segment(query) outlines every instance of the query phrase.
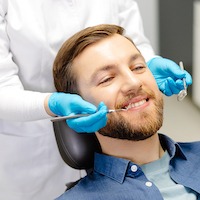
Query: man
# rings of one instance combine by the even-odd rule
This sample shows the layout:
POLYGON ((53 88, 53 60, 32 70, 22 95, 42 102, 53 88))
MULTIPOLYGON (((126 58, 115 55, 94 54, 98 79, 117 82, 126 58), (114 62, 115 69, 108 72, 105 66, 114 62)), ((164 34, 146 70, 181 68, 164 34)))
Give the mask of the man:
POLYGON ((60 92, 78 93, 83 99, 96 105, 100 105, 99 110, 105 113, 107 109, 126 109, 123 111, 112 113, 107 115, 108 119, 107 125, 96 133, 102 149, 102 154, 95 153, 94 168, 93 172, 82 179, 78 184, 58 198, 59 200, 70 199, 70 200, 77 199, 100 199, 104 200, 115 199, 152 199, 156 200, 167 199, 181 199, 190 200, 197 199, 200 193, 200 186, 199 182, 200 174, 200 169, 199 165, 200 161, 200 142, 180 144, 174 142, 166 136, 156 133, 162 125, 163 119, 163 97, 157 86, 155 79, 148 68, 143 57, 132 41, 124 35, 124 31, 121 27, 113 25, 99 25, 82 30, 73 36, 63 44, 54 62, 54 78, 56 89, 60 92))

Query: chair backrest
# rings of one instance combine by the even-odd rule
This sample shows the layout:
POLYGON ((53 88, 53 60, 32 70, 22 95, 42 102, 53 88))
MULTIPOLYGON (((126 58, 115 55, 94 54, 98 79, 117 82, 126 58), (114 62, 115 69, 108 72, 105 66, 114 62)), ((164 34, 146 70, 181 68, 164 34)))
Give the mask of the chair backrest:
POLYGON ((101 148, 97 138, 95 134, 93 133, 87 134, 89 133, 78 133, 73 130, 69 128, 65 120, 54 122, 53 121, 53 126, 57 143, 58 147, 60 153, 62 158, 65 162, 67 164, 73 168, 78 169, 89 169, 93 167, 94 157, 94 152, 101 152, 101 148))

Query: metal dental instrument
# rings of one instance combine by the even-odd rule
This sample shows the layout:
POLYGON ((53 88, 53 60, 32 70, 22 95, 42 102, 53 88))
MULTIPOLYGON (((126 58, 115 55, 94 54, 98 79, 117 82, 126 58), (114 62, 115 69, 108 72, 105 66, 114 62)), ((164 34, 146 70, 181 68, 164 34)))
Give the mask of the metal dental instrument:
MULTIPOLYGON (((74 114, 76 115, 65 116, 55 117, 51 118, 51 121, 54 122, 64 120, 76 118, 83 117, 91 115, 92 114, 74 114)), ((121 111, 125 111, 127 109, 110 109, 106 112, 109 113, 117 112, 121 111)))
MULTIPOLYGON (((186 81, 184 77, 183 80, 184 89, 180 91, 177 97, 178 102, 179 101, 182 101, 187 95, 187 90, 186 81)), ((181 60, 179 64, 179 65, 182 71, 183 70, 184 70, 183 62, 181 60)))

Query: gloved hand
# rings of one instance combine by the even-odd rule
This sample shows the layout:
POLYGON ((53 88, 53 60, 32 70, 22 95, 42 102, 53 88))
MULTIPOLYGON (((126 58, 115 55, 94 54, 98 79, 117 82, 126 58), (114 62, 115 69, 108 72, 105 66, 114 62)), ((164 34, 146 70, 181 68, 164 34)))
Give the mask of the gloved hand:
POLYGON ((105 104, 101 102, 98 108, 98 109, 92 104, 88 102, 83 100, 79 95, 73 94, 68 94, 59 92, 55 92, 50 96, 48 101, 48 105, 51 111, 55 114, 59 116, 66 116, 74 114, 79 114, 86 113, 91 114, 90 116, 67 120, 67 125, 68 123, 69 127, 78 132, 94 132, 105 126, 107 121, 107 108, 105 104))
POLYGON ((171 60, 164 58, 160 57, 156 57, 147 62, 147 64, 153 75, 155 79, 160 90, 163 93, 167 96, 170 96, 174 94, 178 94, 184 87, 182 79, 185 78, 186 78, 186 84, 187 86, 192 84, 192 78, 190 74, 186 71, 184 70, 183 72, 181 69, 176 63, 171 60))
POLYGON ((66 120, 69 127, 73 129, 77 132, 85 132, 89 133, 97 131, 105 126, 107 122, 107 106, 102 102, 101 102, 98 107, 97 112, 91 115, 90 116, 73 119, 66 120))

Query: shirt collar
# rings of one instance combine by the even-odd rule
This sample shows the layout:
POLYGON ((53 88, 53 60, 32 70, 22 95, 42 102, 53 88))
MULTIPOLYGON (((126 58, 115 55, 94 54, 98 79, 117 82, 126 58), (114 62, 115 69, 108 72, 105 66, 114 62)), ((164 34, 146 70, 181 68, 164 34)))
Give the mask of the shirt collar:
MULTIPOLYGON (((94 171, 95 171, 100 174, 104 175, 120 183, 123 183, 124 180, 127 172, 131 165, 131 164, 135 164, 130 161, 125 159, 115 157, 103 154, 95 153, 94 166, 94 171)), ((170 156, 170 159, 174 159, 172 158, 177 157, 184 159, 186 159, 186 157, 184 153, 179 144, 173 141, 172 139, 165 135, 161 134, 159 134, 160 141, 162 146, 167 150, 170 156)))
POLYGON ((172 139, 165 135, 161 134, 159 134, 159 138, 162 146, 164 148, 168 151, 169 154, 171 159, 175 157, 175 156, 180 157, 181 157, 186 160, 187 160, 186 156, 183 151, 179 144, 178 143, 173 141, 172 139))
POLYGON ((125 159, 115 157, 102 154, 96 153, 95 152, 94 167, 94 171, 96 171, 96 172, 106 176, 112 179, 113 179, 118 182, 122 183, 124 180, 128 166, 128 165, 130 161, 125 159))

